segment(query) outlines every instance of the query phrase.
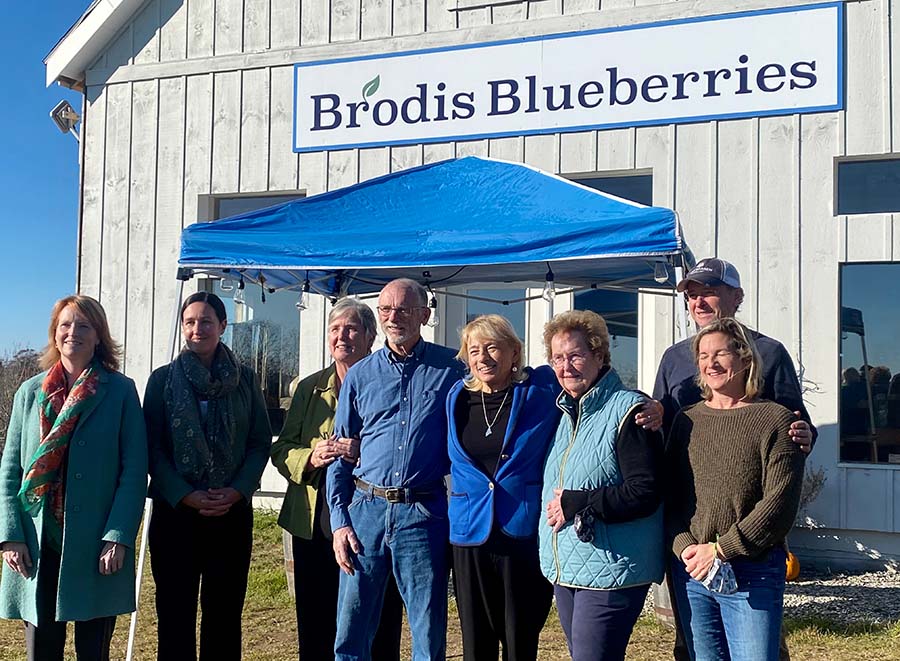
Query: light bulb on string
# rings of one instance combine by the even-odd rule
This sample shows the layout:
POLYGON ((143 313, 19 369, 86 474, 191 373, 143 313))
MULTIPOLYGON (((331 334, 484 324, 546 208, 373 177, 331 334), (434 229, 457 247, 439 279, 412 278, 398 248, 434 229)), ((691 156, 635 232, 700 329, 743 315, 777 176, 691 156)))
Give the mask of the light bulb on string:
POLYGON ((234 293, 233 298, 234 302, 238 304, 245 304, 245 296, 244 292, 245 286, 244 280, 241 274, 237 288, 234 293))
POLYGON ((300 295, 296 304, 296 308, 300 311, 308 309, 310 304, 310 284, 308 279, 305 279, 302 286, 300 295))
POLYGON ((553 302, 556 296, 555 277, 553 271, 548 267, 548 271, 545 277, 545 283, 542 294, 542 298, 549 303, 553 302))
POLYGON ((664 262, 657 262, 654 267, 654 279, 656 283, 661 284, 665 284, 669 279, 667 267, 664 262))
POLYGON ((438 326, 440 322, 437 306, 437 301, 436 296, 432 293, 429 301, 428 306, 431 312, 427 325, 433 328, 438 326))

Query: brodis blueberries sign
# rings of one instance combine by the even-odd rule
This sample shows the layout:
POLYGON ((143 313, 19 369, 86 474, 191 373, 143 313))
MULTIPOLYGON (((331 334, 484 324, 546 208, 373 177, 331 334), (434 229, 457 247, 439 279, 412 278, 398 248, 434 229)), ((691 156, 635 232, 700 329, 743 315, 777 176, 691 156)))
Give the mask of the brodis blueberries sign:
POLYGON ((843 4, 830 3, 506 41, 300 64, 295 67, 294 151, 302 152, 382 145, 436 142, 617 127, 690 122, 729 118, 837 110, 843 107, 843 4))

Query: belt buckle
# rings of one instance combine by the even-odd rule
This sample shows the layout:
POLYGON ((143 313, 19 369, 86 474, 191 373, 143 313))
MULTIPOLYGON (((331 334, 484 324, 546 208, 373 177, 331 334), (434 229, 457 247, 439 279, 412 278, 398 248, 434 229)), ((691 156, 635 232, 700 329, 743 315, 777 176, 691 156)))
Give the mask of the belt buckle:
POLYGON ((405 503, 405 493, 403 488, 385 488, 384 492, 386 501, 394 504, 399 503, 405 503))

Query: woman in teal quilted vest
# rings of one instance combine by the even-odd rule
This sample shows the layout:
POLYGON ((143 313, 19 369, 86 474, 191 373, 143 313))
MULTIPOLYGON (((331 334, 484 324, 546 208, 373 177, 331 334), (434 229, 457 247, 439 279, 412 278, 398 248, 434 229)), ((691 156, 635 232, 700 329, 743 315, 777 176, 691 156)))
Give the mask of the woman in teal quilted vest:
POLYGON ((662 437, 638 426, 633 420, 644 399, 642 394, 626 389, 610 364, 609 335, 603 318, 591 311, 568 311, 553 318, 543 330, 548 359, 563 390, 556 402, 563 413, 544 468, 543 497, 547 523, 539 532, 542 572, 552 584, 560 618, 573 661, 622 661, 630 635, 644 603, 650 584, 662 581, 664 560, 661 497, 662 437))

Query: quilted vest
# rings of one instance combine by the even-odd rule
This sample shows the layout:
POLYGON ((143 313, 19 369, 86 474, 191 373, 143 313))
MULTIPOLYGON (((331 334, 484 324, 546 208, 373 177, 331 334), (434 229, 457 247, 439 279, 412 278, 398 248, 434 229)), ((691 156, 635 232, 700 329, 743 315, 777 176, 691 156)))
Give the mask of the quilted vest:
MULTIPOLYGON (((556 533, 546 524, 539 528, 541 568, 548 580, 565 586, 598 589, 614 589, 662 581, 664 567, 662 506, 652 516, 621 523, 594 522, 594 541, 586 543, 579 540, 570 521, 556 533)), ((619 485, 622 479, 615 451, 616 438, 621 424, 634 414, 644 399, 641 394, 625 389, 615 371, 610 369, 596 385, 578 401, 579 411, 576 424, 567 410, 565 392, 558 397, 556 405, 564 411, 545 465, 542 498, 543 509, 554 498, 553 489, 577 490, 619 485)))

